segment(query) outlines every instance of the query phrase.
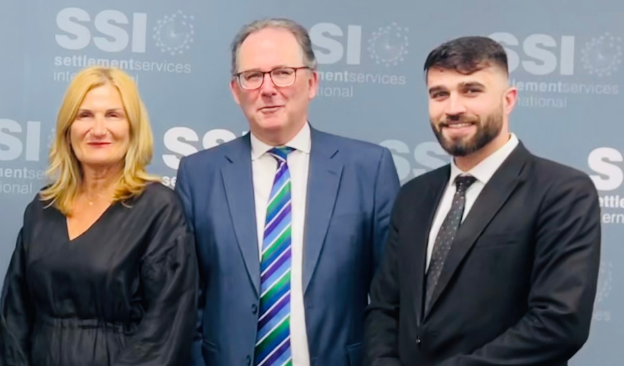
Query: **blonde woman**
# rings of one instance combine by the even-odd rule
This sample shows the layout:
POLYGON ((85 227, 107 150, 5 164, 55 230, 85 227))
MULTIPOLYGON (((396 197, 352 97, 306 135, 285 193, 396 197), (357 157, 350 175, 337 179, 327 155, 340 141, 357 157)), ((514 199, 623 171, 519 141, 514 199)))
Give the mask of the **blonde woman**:
POLYGON ((59 112, 55 140, 51 149, 49 173, 53 182, 43 189, 28 206, 4 284, 0 321, 0 365, 74 366, 135 365, 184 365, 190 357, 195 319, 196 290, 198 278, 193 238, 185 221, 183 209, 174 192, 146 173, 146 166, 151 162, 153 141, 147 114, 134 83, 128 75, 118 69, 91 67, 80 72, 70 84, 59 112))

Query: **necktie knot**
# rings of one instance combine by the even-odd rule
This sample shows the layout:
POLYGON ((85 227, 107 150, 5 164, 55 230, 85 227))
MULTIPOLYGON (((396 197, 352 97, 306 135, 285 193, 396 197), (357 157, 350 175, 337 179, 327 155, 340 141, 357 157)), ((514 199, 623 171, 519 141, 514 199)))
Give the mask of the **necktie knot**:
POLYGON ((465 192, 476 180, 476 178, 472 176, 468 175, 460 175, 455 178, 455 182, 457 189, 458 192, 465 192))
POLYGON ((278 160, 278 162, 283 162, 287 161, 287 157, 290 152, 294 151, 294 149, 293 148, 284 146, 285 147, 275 147, 268 151, 268 153, 278 160))

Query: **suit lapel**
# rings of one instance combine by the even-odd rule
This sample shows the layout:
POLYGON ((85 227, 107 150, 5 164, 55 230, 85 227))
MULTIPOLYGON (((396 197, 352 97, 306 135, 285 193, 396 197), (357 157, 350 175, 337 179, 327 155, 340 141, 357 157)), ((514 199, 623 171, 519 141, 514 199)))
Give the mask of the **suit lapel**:
POLYGON ((434 175, 424 191, 422 192, 423 198, 413 217, 413 221, 409 227, 410 232, 405 236, 408 238, 414 238, 415 245, 408 245, 414 251, 408 255, 419 264, 410 267, 413 272, 410 277, 415 279, 415 287, 414 287, 416 303, 416 318, 419 325, 422 320, 424 299, 425 270, 429 235, 439 203, 446 188, 450 173, 450 168, 447 166, 434 175))
POLYGON ((527 160, 529 154, 520 141, 516 148, 503 163, 482 190, 460 227, 444 265, 431 300, 431 310, 449 283, 453 275, 478 238, 496 214, 508 199, 521 181, 519 176, 527 160))
POLYGON ((339 149, 327 141, 324 134, 311 128, 311 147, 309 165, 306 208, 303 259, 303 290, 305 294, 310 282, 320 255, 334 210, 335 203, 343 171, 343 163, 339 156, 339 149))
POLYGON ((228 161, 221 170, 229 211, 236 235, 239 247, 245 263, 250 278, 258 295, 260 291, 260 266, 255 209, 255 199, 253 185, 251 158, 251 151, 249 135, 248 134, 239 140, 239 146, 235 145, 227 152, 225 157, 228 161))

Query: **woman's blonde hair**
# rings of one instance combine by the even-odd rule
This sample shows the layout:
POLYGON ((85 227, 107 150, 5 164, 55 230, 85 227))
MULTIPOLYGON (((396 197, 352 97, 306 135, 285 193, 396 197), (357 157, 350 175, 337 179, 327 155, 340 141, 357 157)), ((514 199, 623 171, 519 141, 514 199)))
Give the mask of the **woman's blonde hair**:
POLYGON ((108 84, 113 86, 119 91, 130 127, 129 147, 124 159, 123 170, 120 177, 113 197, 113 201, 124 201, 141 194, 148 183, 160 179, 147 173, 146 168, 150 164, 153 153, 153 138, 147 111, 141 99, 137 88, 132 78, 120 69, 95 66, 91 66, 80 71, 71 82, 66 92, 58 114, 54 140, 49 153, 50 164, 46 173, 53 182, 39 193, 42 201, 47 201, 66 215, 71 215, 71 205, 78 193, 83 179, 83 174, 81 165, 73 151, 70 142, 70 128, 74 121, 85 96, 91 90, 97 87, 108 84))

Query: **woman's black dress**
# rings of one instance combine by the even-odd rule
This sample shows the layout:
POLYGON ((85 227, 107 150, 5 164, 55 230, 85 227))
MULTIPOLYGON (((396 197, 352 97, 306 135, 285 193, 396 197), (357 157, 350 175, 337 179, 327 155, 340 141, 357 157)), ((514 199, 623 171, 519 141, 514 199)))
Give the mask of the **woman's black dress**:
POLYGON ((27 207, 15 250, 5 279, 0 310, 0 365, 67 366, 149 365, 159 366, 183 365, 189 362, 196 316, 195 306, 198 276, 193 236, 186 223, 182 206, 174 192, 159 183, 151 183, 142 195, 126 204, 118 203, 112 204, 87 231, 73 240, 69 239, 65 216, 53 207, 47 207, 36 197, 27 207))

